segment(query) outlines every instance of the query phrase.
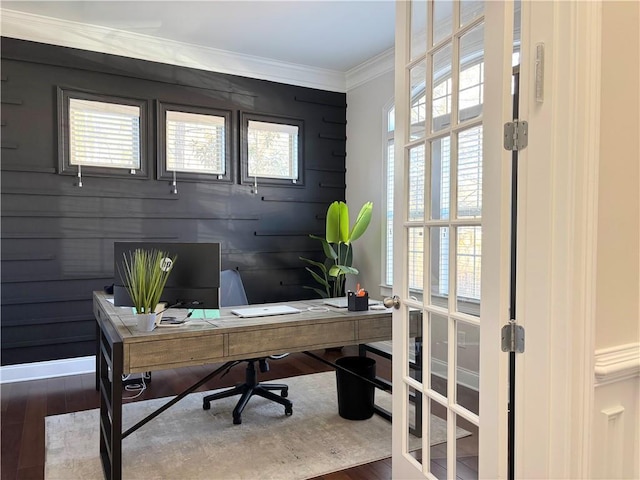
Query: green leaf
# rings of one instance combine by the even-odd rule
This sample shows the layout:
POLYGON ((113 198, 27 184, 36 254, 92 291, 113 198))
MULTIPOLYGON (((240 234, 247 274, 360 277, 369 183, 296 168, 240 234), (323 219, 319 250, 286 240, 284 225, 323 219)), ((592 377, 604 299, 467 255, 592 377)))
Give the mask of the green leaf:
POLYGON ((356 268, 348 266, 342 265, 333 265, 329 271, 329 275, 333 277, 338 277, 339 275, 352 274, 358 274, 359 272, 356 268))
POLYGON ((298 258, 304 261, 321 269, 321 270, 326 272, 326 268, 324 264, 325 263, 320 262, 310 259, 304 257, 300 257, 298 258))
POLYGON ((317 288, 308 286, 303 286, 303 288, 312 290, 316 292, 320 297, 321 298, 329 298, 329 293, 325 291, 323 291, 317 288))
POLYGON ((319 240, 322 244, 323 250, 325 254, 325 256, 334 260, 338 257, 335 251, 325 238, 313 235, 310 235, 310 237, 319 240))
POLYGON ((362 206, 352 230, 349 236, 349 242, 352 242, 361 236, 366 230, 371 220, 373 204, 372 202, 367 202, 362 206))
POLYGON ((330 287, 327 279, 326 276, 326 270, 324 273, 325 277, 324 278, 315 272, 310 268, 309 267, 305 267, 305 268, 312 276, 316 281, 326 288, 330 287))
POLYGON ((347 242, 349 233, 349 217, 348 206, 343 202, 334 201, 328 208, 326 218, 326 241, 334 244, 347 242))
POLYGON ((336 257, 334 260, 334 264, 338 265, 342 265, 351 266, 353 262, 353 248, 351 244, 337 244, 338 252, 336 257))

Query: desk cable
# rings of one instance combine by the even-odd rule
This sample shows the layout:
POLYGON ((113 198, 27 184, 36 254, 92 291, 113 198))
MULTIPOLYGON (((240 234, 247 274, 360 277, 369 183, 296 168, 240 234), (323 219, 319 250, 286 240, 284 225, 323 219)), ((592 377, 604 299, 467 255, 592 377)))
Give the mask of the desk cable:
MULTIPOLYGON (((145 380, 145 373, 143 372, 141 376, 141 383, 132 383, 124 386, 124 390, 131 392, 138 391, 137 395, 127 396, 123 396, 122 399, 125 400, 131 400, 139 397, 147 388, 145 380)), ((129 379, 130 375, 131 374, 127 374, 122 376, 123 381, 129 379)))
POLYGON ((307 311, 312 312, 328 312, 329 310, 329 308, 324 306, 311 306, 307 308, 307 311))

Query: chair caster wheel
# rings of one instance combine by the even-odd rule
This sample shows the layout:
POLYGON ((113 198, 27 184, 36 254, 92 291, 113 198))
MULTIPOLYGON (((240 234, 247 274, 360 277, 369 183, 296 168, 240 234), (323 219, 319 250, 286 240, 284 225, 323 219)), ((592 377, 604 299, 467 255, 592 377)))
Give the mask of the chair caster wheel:
POLYGON ((237 425, 242 423, 241 417, 237 416, 239 417, 233 417, 233 424, 235 424, 237 425))
POLYGON ((291 416, 293 412, 292 411, 292 407, 285 407, 285 415, 287 416, 291 416))
POLYGON ((209 410, 210 408, 210 402, 203 402, 203 410, 209 410))
POLYGON ((283 389, 281 392, 281 397, 285 398, 288 397, 288 389, 283 389))

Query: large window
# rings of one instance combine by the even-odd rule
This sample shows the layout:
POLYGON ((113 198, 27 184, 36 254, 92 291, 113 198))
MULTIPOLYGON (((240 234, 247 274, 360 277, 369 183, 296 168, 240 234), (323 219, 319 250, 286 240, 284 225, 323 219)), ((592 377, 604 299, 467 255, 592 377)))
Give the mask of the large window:
POLYGON ((303 121, 295 119, 287 119, 271 116, 252 114, 243 114, 241 146, 242 152, 242 183, 260 183, 284 185, 302 185, 303 121))
POLYGON ((133 175, 147 177, 148 101, 97 94, 58 88, 59 157, 59 173, 99 175, 133 175))

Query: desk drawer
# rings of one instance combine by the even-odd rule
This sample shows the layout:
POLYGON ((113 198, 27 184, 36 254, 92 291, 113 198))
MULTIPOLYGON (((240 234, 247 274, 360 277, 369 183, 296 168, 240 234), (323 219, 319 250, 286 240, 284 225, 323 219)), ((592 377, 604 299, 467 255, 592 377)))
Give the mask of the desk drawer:
POLYGON ((126 359, 130 360, 128 371, 135 372, 176 367, 186 364, 193 365, 211 363, 223 360, 224 354, 224 335, 212 335, 205 338, 198 336, 165 340, 125 344, 125 371, 127 370, 126 359))
POLYGON ((355 344, 355 333, 356 325, 355 321, 342 322, 335 323, 320 323, 305 325, 268 328, 235 333, 229 333, 229 355, 232 357, 237 355, 249 357, 284 352, 293 352, 335 346, 355 344))
POLYGON ((392 337, 392 321, 390 316, 383 318, 363 318, 358 321, 358 338, 360 343, 366 343, 371 341, 384 340, 390 340, 392 337))

